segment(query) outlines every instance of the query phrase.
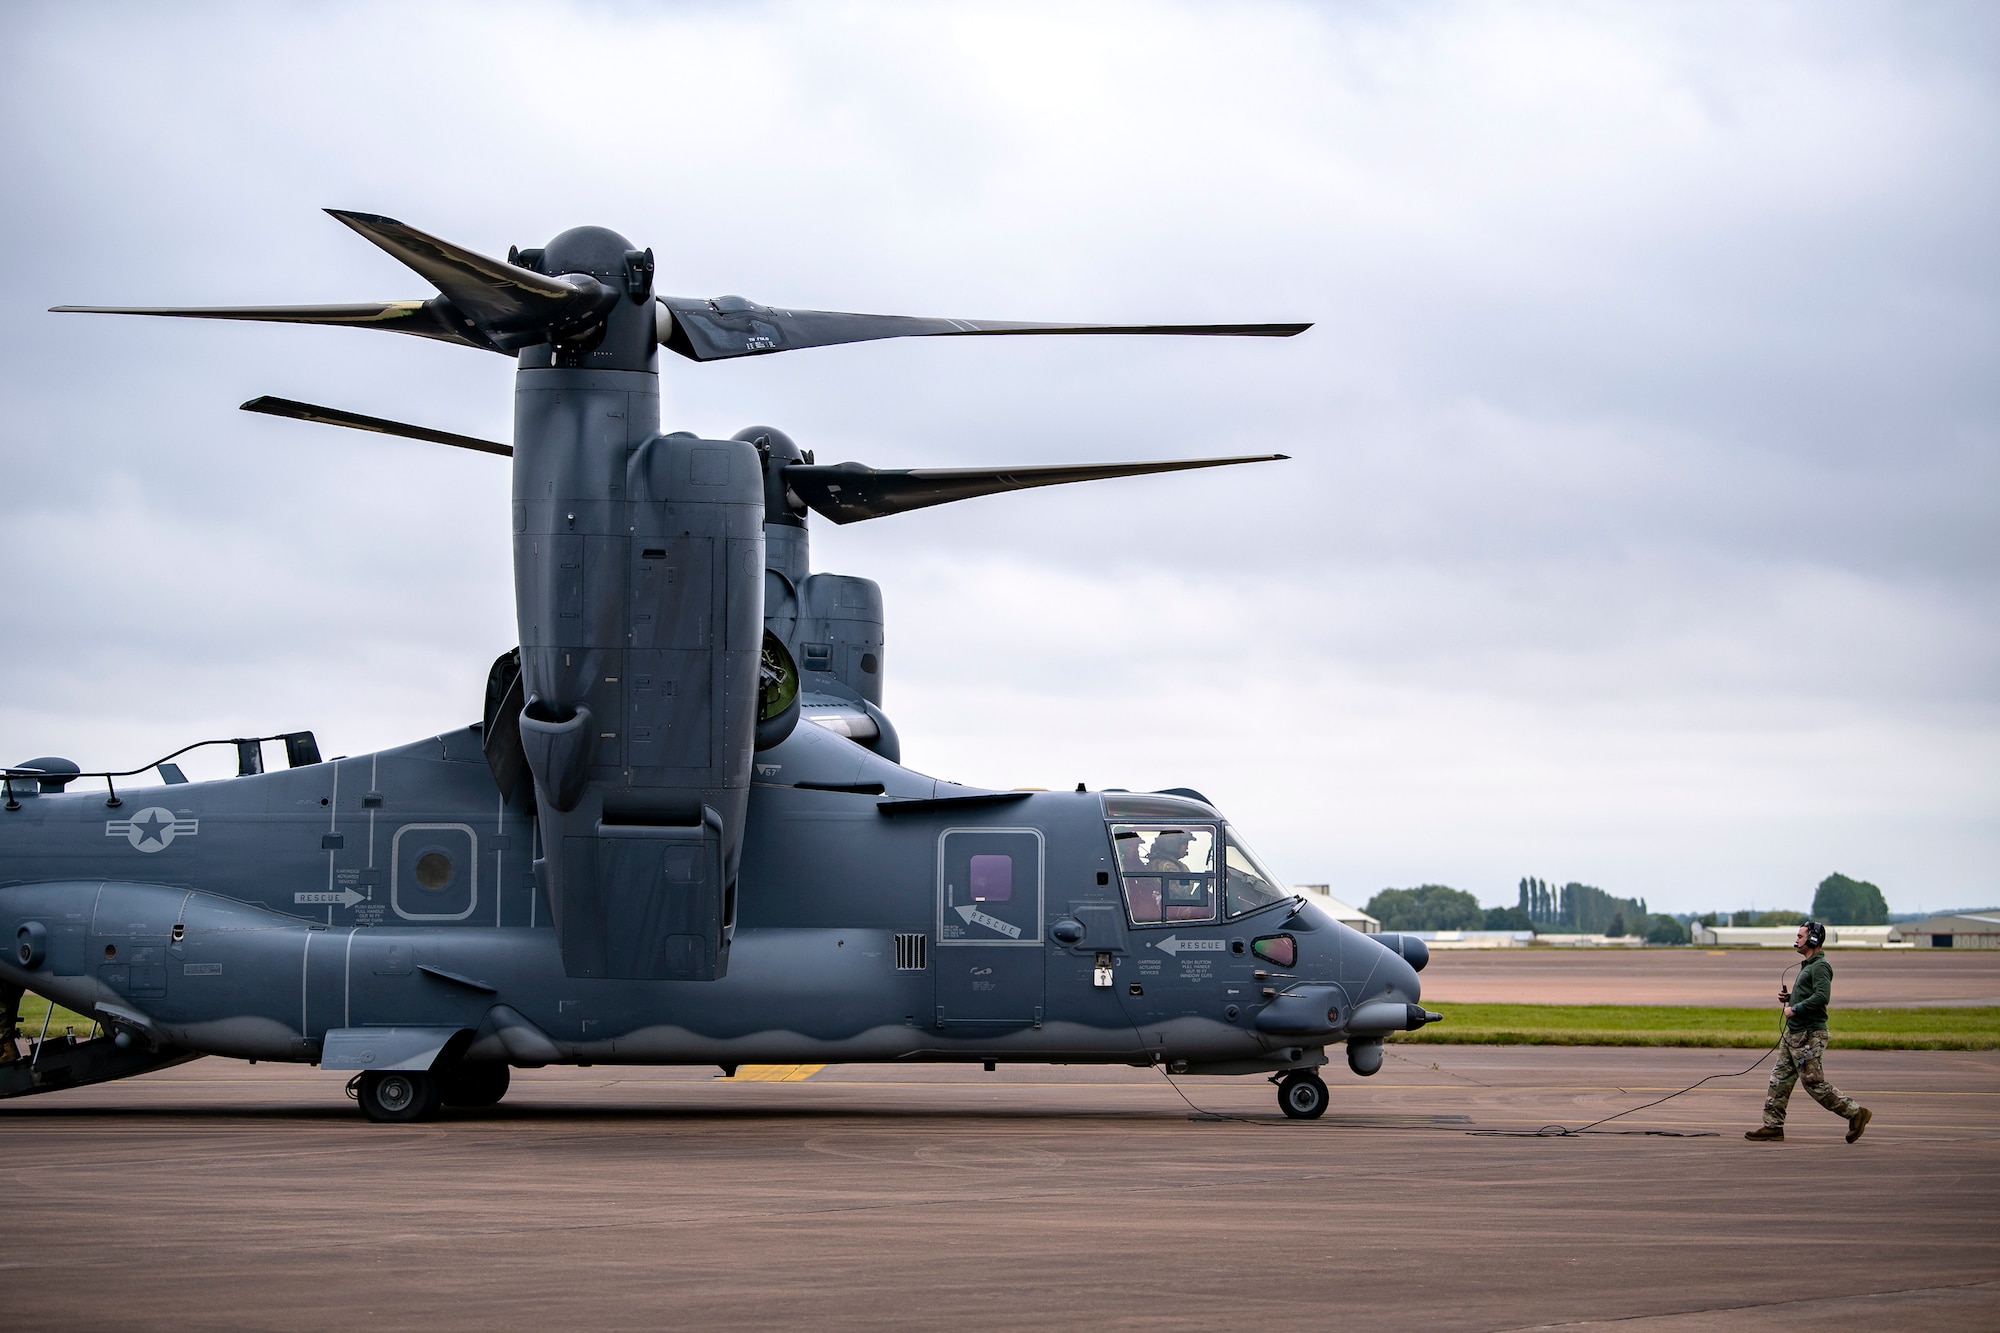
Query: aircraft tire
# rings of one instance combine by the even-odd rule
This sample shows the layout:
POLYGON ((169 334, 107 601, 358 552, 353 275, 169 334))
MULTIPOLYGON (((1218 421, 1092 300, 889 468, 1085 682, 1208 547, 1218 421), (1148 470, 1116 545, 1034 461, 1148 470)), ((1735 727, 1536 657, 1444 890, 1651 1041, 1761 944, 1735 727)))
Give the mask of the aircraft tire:
POLYGON ((500 1102, 508 1090, 511 1078, 509 1066, 503 1062, 461 1062, 438 1074, 439 1098, 444 1106, 463 1108, 480 1108, 492 1106, 500 1102))
POLYGON ((1316 1074, 1309 1072, 1296 1072, 1285 1077, 1278 1085, 1278 1097, 1281 1109, 1288 1118, 1302 1120, 1317 1119, 1325 1113, 1329 1100, 1328 1086, 1316 1074))
POLYGON ((361 1075, 357 1088, 357 1099, 363 1113, 369 1120, 380 1123, 406 1123, 430 1119, 440 1107, 438 1081, 431 1073, 420 1071, 368 1071, 361 1075))

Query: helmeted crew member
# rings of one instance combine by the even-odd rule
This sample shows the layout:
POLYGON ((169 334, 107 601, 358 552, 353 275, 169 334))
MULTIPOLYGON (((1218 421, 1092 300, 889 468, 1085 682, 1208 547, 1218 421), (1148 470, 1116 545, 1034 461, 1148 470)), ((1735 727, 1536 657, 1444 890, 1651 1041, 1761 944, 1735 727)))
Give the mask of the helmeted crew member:
POLYGON ((1823 952, 1825 925, 1811 920, 1800 925, 1794 947, 1803 957, 1794 988, 1779 990, 1786 1021, 1778 1057, 1768 1087, 1762 1126, 1745 1134, 1753 1141, 1783 1141, 1788 1099, 1796 1082, 1802 1079, 1808 1092, 1817 1102, 1848 1121, 1847 1143, 1860 1138, 1873 1115, 1825 1080, 1821 1060, 1828 1041, 1827 1010, 1831 995, 1832 969, 1823 952))
POLYGON ((1156 835, 1149 849, 1146 868, 1153 871, 1168 873, 1184 873, 1188 871, 1186 860, 1192 846, 1192 835, 1182 830, 1165 830, 1156 835))
POLYGON ((1163 874, 1163 918, 1169 921, 1211 920, 1214 915, 1214 886, 1207 874, 1209 857, 1204 847, 1198 866, 1189 866, 1194 853, 1194 836, 1186 830, 1168 829, 1157 834, 1148 851, 1147 870, 1163 874))

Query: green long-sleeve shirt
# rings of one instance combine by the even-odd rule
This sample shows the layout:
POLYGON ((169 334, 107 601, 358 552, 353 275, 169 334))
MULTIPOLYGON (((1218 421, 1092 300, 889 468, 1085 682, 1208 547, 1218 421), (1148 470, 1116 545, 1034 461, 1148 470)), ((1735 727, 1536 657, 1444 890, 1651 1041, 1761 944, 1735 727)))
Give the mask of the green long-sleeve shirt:
POLYGON ((1819 952, 1802 964, 1792 990, 1791 1006, 1793 1011, 1786 1024, 1789 1031, 1804 1032, 1826 1028, 1828 1024, 1827 1012, 1831 997, 1832 969, 1824 954, 1819 952))

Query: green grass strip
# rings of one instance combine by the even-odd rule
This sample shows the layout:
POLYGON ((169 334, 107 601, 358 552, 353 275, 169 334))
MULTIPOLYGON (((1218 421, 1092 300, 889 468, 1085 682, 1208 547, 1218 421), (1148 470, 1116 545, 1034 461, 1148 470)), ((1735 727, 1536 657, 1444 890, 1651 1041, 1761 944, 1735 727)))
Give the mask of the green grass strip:
MULTIPOLYGON (((1398 1034, 1396 1040, 1420 1043, 1733 1047, 1754 1048, 1775 1044, 1780 1019, 1776 1008, 1707 1008, 1670 1006, 1463 1004, 1435 1001, 1429 1005, 1446 1018, 1415 1033, 1398 1034)), ((2000 1007, 1883 1009, 1845 1008, 1835 1005, 1829 1021, 1832 1048, 2000 1050, 2000 1007)))

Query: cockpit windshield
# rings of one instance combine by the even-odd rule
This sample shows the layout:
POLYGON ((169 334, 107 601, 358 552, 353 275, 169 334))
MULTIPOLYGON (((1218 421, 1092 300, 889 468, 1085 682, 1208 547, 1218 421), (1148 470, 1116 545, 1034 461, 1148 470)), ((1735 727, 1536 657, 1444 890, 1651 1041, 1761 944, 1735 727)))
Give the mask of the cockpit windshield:
POLYGON ((1293 896, 1283 883, 1267 871, 1233 829, 1228 829, 1225 836, 1225 883, 1226 913, 1233 917, 1293 896))
POLYGON ((1193 824, 1176 826, 1113 825, 1111 830, 1131 919, 1134 924, 1154 924, 1216 920, 1215 831, 1214 826, 1193 824))

